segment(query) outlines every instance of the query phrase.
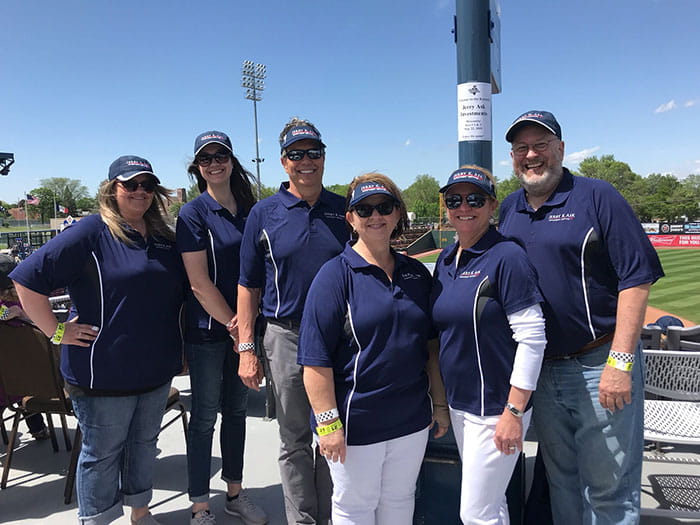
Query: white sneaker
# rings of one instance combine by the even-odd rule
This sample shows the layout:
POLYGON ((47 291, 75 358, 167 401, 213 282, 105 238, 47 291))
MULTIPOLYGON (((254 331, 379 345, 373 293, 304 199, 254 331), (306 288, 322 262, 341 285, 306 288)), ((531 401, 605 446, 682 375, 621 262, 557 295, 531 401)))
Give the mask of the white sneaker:
POLYGON ((248 525, 263 525, 268 522, 268 518, 265 512, 248 498, 247 494, 242 490, 236 499, 230 500, 227 497, 224 509, 226 513, 239 517, 248 525))
POLYGON ((215 515, 208 510, 203 510, 198 512, 192 517, 190 521, 190 525, 215 525, 216 521, 215 519, 215 515))

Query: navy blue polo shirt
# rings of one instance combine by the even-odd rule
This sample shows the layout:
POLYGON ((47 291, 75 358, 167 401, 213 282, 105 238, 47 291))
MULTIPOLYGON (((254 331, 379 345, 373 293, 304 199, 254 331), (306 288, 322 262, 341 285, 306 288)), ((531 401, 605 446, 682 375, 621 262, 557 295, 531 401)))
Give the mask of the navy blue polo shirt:
POLYGON ((538 272, 540 288, 545 299, 544 307, 547 341, 545 356, 567 355, 575 352, 596 338, 615 331, 618 291, 647 283, 653 283, 664 275, 659 259, 629 204, 608 182, 574 175, 565 169, 562 180, 548 200, 536 212, 528 203, 523 189, 506 197, 501 205, 499 230, 505 235, 519 240, 538 272))
MULTIPOLYGON (((208 271, 209 277, 234 312, 236 311, 237 287, 240 265, 240 250, 245 222, 246 210, 242 210, 235 216, 217 202, 207 191, 182 207, 178 216, 176 231, 177 235, 177 248, 180 253, 206 251, 208 271)), ((225 326, 214 319, 200 304, 191 289, 187 289, 185 315, 185 341, 196 343, 200 342, 228 340, 229 334, 225 326)))
POLYGON ((241 266, 239 284, 248 288, 262 288, 262 311, 264 316, 278 319, 287 318, 299 321, 302 315, 307 292, 314 277, 324 263, 341 252, 350 235, 345 220, 345 198, 323 189, 319 199, 312 207, 289 192, 287 182, 282 184, 278 193, 259 202, 252 208, 246 225, 241 248, 241 266))
POLYGON ((147 241, 135 231, 132 236, 134 246, 114 238, 98 214, 84 218, 63 231, 20 264, 11 274, 12 278, 33 291, 46 295, 58 288, 67 287, 72 303, 71 318, 79 315, 79 322, 99 327, 99 334, 89 348, 63 344, 61 355, 61 371, 67 382, 87 390, 125 393, 143 391, 165 384, 182 369, 182 342, 179 324, 186 280, 181 258, 173 242, 150 237, 147 241))
POLYGON ((424 265, 417 260, 395 253, 396 262, 392 281, 380 268, 365 261, 348 243, 342 254, 328 262, 321 268, 310 289, 303 315, 298 348, 298 364, 333 368, 336 398, 348 445, 365 445, 404 436, 427 427, 432 417, 425 366, 427 359, 427 341, 431 333, 429 310, 431 277, 424 265))
POLYGON ((510 389, 510 379, 517 346, 506 316, 543 302, 538 289, 536 273, 522 248, 515 243, 507 240, 491 226, 484 236, 472 247, 462 251, 459 262, 454 264, 458 247, 455 243, 443 250, 436 263, 431 301, 433 323, 440 333, 440 367, 445 386, 449 406, 479 416, 493 416, 502 414, 510 389))

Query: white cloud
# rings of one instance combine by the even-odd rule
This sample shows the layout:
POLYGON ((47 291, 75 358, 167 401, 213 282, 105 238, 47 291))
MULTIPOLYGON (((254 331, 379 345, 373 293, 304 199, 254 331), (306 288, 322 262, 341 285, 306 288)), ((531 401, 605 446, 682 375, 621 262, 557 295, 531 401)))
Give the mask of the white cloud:
POLYGON ((654 111, 654 113, 661 113, 669 111, 677 108, 676 102, 672 98, 672 100, 657 107, 654 111))
POLYGON ((499 167, 500 166, 511 166, 512 164, 510 161, 506 160, 502 160, 498 162, 499 167))
POLYGON ((566 155, 564 159, 564 163, 570 165, 579 163, 586 158, 590 156, 601 148, 598 146, 586 149, 566 155))
POLYGON ((684 107, 689 108, 687 107, 691 107, 697 105, 700 101, 699 99, 695 99, 693 100, 689 100, 684 103, 684 107))
POLYGON ((411 144, 411 140, 410 138, 408 139, 404 142, 404 146, 410 146, 411 144))

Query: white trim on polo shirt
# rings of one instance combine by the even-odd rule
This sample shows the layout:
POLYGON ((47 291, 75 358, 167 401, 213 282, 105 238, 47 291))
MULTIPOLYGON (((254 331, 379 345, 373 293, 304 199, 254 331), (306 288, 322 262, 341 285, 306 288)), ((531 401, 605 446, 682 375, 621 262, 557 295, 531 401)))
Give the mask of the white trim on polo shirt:
POLYGON ((485 411, 484 407, 485 401, 485 391, 484 393, 485 383, 483 373, 483 369, 481 361, 480 348, 477 325, 478 321, 477 316, 477 311, 479 294, 484 283, 488 281, 488 275, 477 286, 473 302, 473 306, 472 319, 474 335, 475 347, 481 384, 480 387, 480 404, 481 406, 480 413, 483 417, 485 411))
MULTIPOLYGON (((207 234, 209 238, 213 262, 213 282, 214 286, 218 288, 217 285, 218 269, 217 267, 216 254, 214 246, 214 241, 213 234, 211 229, 207 228, 207 234)), ((207 329, 211 330, 212 328, 213 315, 209 314, 207 329)))
POLYGON ((590 307, 586 285, 585 251, 589 239, 594 232, 594 228, 592 226, 586 234, 581 246, 580 256, 581 274, 581 285, 588 325, 592 339, 596 339, 595 330, 593 326, 590 307))
POLYGON ((277 306, 275 310, 275 318, 278 318, 280 307, 281 309, 281 296, 279 288, 279 273, 278 269, 273 253, 271 239, 266 229, 263 227, 262 232, 267 240, 267 242, 270 254, 270 258, 274 269, 275 275, 274 281, 277 298, 277 306))
POLYGON ((95 262, 96 270, 98 275, 100 306, 100 329, 94 341, 92 341, 90 349, 90 389, 94 389, 94 381, 95 377, 94 370, 94 361, 95 347, 101 334, 101 330, 104 325, 104 295, 102 275, 98 258, 94 251, 90 251, 95 262))
POLYGON ((353 367, 353 385, 348 396, 348 400, 346 408, 345 427, 346 427, 345 436, 345 442, 347 443, 350 427, 350 418, 349 418, 352 400, 357 383, 357 378, 360 354, 361 354, 361 347, 357 337, 354 325, 350 303, 347 301, 347 314, 354 341, 357 345, 358 349, 353 367))

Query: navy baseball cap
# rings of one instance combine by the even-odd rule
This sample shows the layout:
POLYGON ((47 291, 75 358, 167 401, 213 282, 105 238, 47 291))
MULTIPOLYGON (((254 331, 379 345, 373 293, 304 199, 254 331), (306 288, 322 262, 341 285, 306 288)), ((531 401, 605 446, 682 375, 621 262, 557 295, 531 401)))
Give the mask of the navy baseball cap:
POLYGON ((8 276, 10 272, 16 268, 17 264, 15 260, 12 256, 4 254, 0 254, 0 289, 8 289, 13 285, 12 280, 8 276))
POLYGON ((535 110, 531 110, 517 117, 507 130, 506 135, 506 142, 512 142, 514 134, 523 126, 529 123, 535 123, 545 128, 556 136, 560 141, 562 137, 560 126, 553 114, 547 111, 535 110))
POLYGON ((476 167, 471 167, 467 168, 460 168, 452 172, 446 184, 438 190, 442 193, 444 193, 453 185, 459 183, 470 183, 480 188, 487 194, 495 198, 496 198, 496 191, 494 185, 484 169, 476 167))
POLYGON ((114 180, 127 181, 140 174, 148 174, 153 176, 158 184, 160 184, 158 177, 154 174, 153 169, 149 161, 141 157, 130 155, 118 157, 110 166, 109 169, 108 180, 114 180))
POLYGON ((233 154, 233 150, 231 142, 229 138, 225 133, 218 131, 208 131, 202 133, 196 137, 194 145, 194 154, 195 156, 206 146, 212 143, 217 143, 227 148, 233 154))
POLYGON ((386 195, 390 197, 396 202, 396 198, 382 183, 371 181, 366 181, 357 185, 354 189, 348 206, 353 207, 367 197, 374 195, 386 195))
POLYGON ((286 133, 280 141, 280 146, 282 150, 286 149, 290 145, 298 141, 308 139, 314 140, 319 142, 321 147, 325 148, 325 144, 321 141, 321 135, 315 127, 307 126, 295 126, 286 133))

